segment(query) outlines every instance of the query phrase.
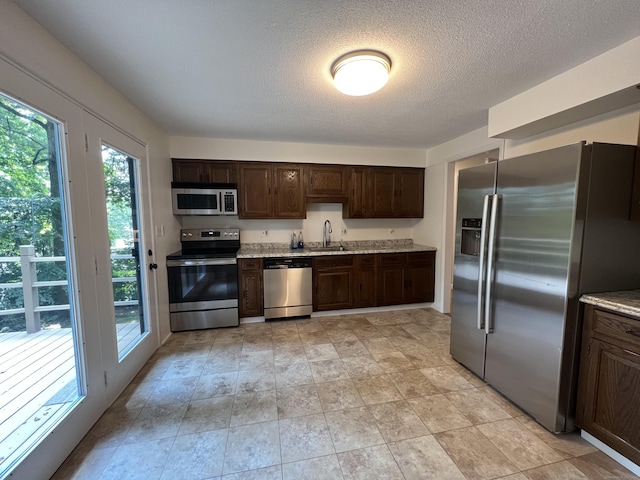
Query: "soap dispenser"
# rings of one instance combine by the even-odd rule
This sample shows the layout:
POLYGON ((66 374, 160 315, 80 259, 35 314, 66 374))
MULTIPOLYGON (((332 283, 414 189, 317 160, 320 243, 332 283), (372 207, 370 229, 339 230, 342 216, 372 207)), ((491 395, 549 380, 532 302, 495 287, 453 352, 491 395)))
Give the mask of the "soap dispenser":
POLYGON ((296 236, 295 231, 294 231, 291 236, 290 248, 292 249, 296 249, 297 247, 297 240, 296 236))

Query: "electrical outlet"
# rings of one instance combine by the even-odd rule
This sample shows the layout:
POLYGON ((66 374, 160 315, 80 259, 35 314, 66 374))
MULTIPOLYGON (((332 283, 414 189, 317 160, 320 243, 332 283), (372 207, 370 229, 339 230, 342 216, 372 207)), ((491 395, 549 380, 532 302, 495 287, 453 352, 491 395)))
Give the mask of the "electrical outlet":
POLYGON ((347 233, 347 228, 345 227, 344 226, 341 230, 341 234, 344 235, 348 234, 347 233))
POLYGON ((267 237, 269 233, 268 229, 266 230, 262 230, 261 233, 261 237, 267 237))
POLYGON ((163 237, 165 233, 164 229, 164 225, 155 225, 155 236, 158 237, 163 237))

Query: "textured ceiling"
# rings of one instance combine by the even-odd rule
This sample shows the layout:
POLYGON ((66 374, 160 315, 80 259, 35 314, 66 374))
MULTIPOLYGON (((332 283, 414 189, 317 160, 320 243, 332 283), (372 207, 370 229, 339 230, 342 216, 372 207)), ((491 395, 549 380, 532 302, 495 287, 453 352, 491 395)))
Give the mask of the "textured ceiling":
POLYGON ((171 135, 343 144, 410 147, 431 147, 486 124, 488 108, 618 45, 640 35, 640 0, 15 0, 28 13, 171 135), (383 50, 393 61, 390 81, 381 91, 366 97, 346 97, 331 85, 330 64, 343 53, 362 48, 383 50))

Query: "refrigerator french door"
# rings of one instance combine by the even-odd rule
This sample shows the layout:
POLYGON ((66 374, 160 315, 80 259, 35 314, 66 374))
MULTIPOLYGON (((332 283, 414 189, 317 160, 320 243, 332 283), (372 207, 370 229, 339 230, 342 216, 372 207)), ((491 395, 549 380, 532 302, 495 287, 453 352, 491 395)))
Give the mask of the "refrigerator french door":
POLYGON ((640 279, 633 267, 638 255, 631 253, 640 240, 640 227, 627 221, 631 187, 634 147, 579 143, 535 154, 463 170, 459 174, 458 205, 451 336, 451 355, 527 412, 551 432, 572 431, 573 423, 580 323, 578 299, 581 293, 639 287, 640 279))

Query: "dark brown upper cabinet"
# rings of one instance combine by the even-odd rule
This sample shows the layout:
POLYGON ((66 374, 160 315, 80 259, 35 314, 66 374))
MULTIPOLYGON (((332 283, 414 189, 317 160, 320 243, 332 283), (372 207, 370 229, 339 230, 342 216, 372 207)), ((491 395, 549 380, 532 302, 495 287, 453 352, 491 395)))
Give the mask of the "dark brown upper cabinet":
POLYGON ((286 218, 295 219, 306 218, 306 203, 343 203, 343 218, 422 218, 424 214, 424 168, 376 166, 351 166, 327 164, 303 164, 248 161, 234 161, 183 159, 172 159, 174 181, 200 183, 238 183, 239 218, 268 219, 286 218))
POLYGON ((348 173, 348 167, 341 165, 327 165, 307 164, 307 191, 306 189, 307 202, 326 203, 346 203, 347 199, 348 185, 349 180, 348 173))
POLYGON ((424 169, 404 167, 351 167, 348 203, 343 209, 343 214, 349 218, 422 218, 424 211, 424 169))
POLYGON ((306 218, 306 206, 304 192, 304 169, 302 165, 296 164, 276 164, 260 162, 240 162, 238 166, 239 218, 267 219, 272 218, 306 218))
POLYGON ((230 161, 207 160, 187 159, 172 159, 173 179, 176 182, 203 183, 237 183, 237 163, 230 161))

